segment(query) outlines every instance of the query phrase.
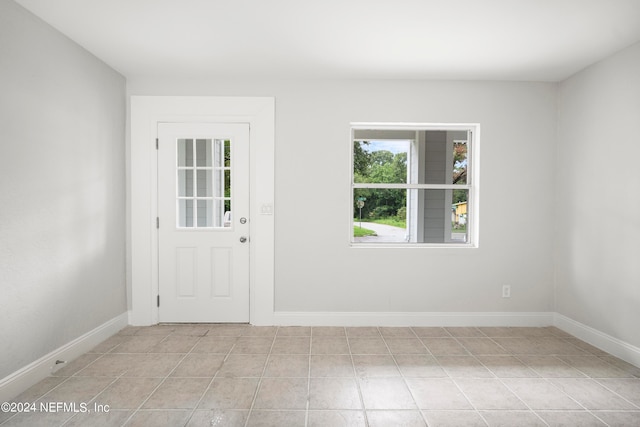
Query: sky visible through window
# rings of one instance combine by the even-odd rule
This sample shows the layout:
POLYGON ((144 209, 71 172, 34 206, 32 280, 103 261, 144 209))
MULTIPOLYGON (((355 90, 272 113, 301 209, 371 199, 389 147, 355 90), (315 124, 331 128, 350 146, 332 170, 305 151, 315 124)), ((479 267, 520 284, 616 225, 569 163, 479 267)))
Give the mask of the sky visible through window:
POLYGON ((408 153, 410 141, 408 140, 397 140, 381 141, 371 140, 368 145, 363 145, 363 149, 369 152, 380 151, 388 151, 394 154, 403 153, 408 153))

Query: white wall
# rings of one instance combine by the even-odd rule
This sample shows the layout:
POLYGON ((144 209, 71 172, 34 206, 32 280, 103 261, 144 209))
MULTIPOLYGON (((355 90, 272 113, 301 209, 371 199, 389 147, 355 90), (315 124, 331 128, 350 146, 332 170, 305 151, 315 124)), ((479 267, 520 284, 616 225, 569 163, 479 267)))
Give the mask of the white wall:
POLYGON ((210 81, 132 78, 127 83, 129 95, 177 95, 276 96, 275 206, 275 307, 277 311, 302 312, 325 311, 367 312, 410 311, 495 311, 532 312, 553 311, 553 205, 556 117, 556 85, 543 83, 446 82, 374 80, 348 81, 313 80, 307 81, 210 81), (480 249, 372 249, 350 248, 348 242, 350 210, 349 187, 349 125, 351 121, 420 122, 477 122, 482 125, 480 249), (501 299, 502 284, 512 284, 512 298, 501 299), (511 207, 518 211, 519 221, 509 221, 511 207))
POLYGON ((640 182, 640 175, 637 164, 640 154, 640 42, 584 70, 561 83, 559 87, 559 142, 557 192, 557 270, 556 311, 568 317, 633 345, 640 346, 640 182))
POLYGON ((1 0, 0 5, 0 347, 0 379, 126 311, 125 274, 125 157, 124 149, 125 125, 125 79, 74 43, 11 1, 1 0))

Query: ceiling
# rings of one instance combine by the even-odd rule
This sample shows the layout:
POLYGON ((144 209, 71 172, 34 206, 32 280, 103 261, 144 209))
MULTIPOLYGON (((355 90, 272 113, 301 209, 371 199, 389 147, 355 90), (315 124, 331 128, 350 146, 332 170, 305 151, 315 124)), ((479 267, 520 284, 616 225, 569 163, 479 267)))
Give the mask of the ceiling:
POLYGON ((86 0, 14 0, 128 77, 227 78, 372 78, 560 81, 587 66, 640 40, 640 0, 86 0))

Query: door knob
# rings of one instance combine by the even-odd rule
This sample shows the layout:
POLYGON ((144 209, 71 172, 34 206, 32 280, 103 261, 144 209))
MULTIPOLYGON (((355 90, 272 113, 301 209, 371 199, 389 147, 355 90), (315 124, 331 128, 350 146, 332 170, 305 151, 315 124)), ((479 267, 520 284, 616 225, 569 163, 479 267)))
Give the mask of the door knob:
POLYGON ((245 224, 247 221, 248 220, 244 217, 241 217, 239 221, 240 221, 241 224, 245 224))
POLYGON ((243 237, 240 237, 239 241, 242 243, 244 243, 248 240, 247 239, 245 236, 241 236, 243 237))

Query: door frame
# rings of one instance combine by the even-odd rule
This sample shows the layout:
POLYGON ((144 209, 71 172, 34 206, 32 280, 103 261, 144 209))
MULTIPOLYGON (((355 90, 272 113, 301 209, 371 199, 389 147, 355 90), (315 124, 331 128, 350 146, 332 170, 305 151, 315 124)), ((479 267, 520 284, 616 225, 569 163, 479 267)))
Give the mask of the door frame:
POLYGON ((275 99, 271 97, 212 97, 190 96, 131 96, 130 100, 129 193, 127 202, 130 210, 128 228, 128 259, 130 263, 130 272, 128 276, 129 324, 142 326, 158 324, 157 296, 159 287, 158 274, 158 234, 156 226, 158 193, 157 188, 157 158, 156 143, 158 123, 167 122, 192 123, 248 123, 250 128, 249 145, 250 194, 249 201, 251 231, 250 268, 250 323, 256 325, 272 325, 274 317, 274 192, 275 99))

